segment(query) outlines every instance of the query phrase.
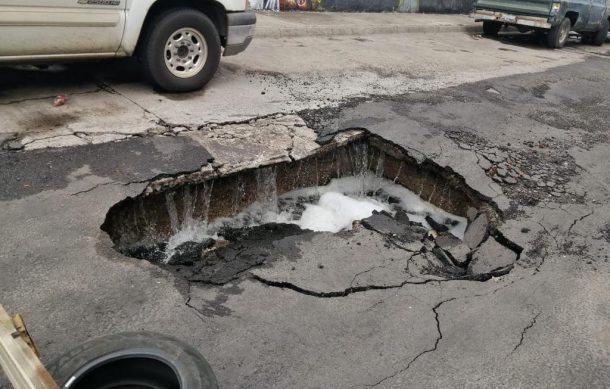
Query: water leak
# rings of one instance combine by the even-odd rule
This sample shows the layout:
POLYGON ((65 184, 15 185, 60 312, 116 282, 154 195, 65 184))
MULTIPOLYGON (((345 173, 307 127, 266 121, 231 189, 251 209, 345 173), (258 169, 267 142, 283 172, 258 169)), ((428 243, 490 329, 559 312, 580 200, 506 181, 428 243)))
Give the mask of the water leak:
POLYGON ((429 161, 420 162, 409 156, 405 150, 378 137, 370 135, 335 147, 324 147, 309 156, 297 161, 283 162, 218 177, 214 176, 190 182, 186 181, 121 201, 111 208, 102 227, 110 236, 118 250, 126 255, 162 264, 185 260, 190 255, 196 257, 231 244, 247 235, 246 231, 254 229, 260 240, 263 234, 295 234, 303 230, 331 233, 349 231, 361 222, 369 226, 380 223, 397 231, 412 230, 411 237, 433 229, 446 243, 461 247, 462 260, 456 265, 441 257, 447 266, 461 268, 453 274, 463 274, 475 250, 488 236, 500 216, 491 202, 466 185, 462 177, 429 161), (471 223, 465 218, 471 209, 485 219, 482 239, 471 248, 462 248, 468 240, 468 229, 471 223))
MULTIPOLYGON (((351 229, 353 222, 369 217, 375 211, 379 212, 384 211, 391 215, 403 211, 411 221, 431 229, 425 217, 430 217, 440 224, 447 226, 449 232, 462 240, 467 223, 466 218, 451 214, 423 200, 411 191, 384 178, 368 172, 359 175, 333 179, 328 185, 298 189, 277 197, 274 169, 265 169, 259 176, 257 172, 257 200, 244 210, 231 217, 217 219, 210 223, 206 220, 188 222, 171 236, 166 251, 165 261, 170 259, 178 246, 189 241, 201 242, 207 239, 223 239, 223 231, 244 228, 249 228, 269 223, 294 224, 303 229, 318 231, 337 232, 351 229)), ((173 203, 169 212, 174 213, 173 203)))

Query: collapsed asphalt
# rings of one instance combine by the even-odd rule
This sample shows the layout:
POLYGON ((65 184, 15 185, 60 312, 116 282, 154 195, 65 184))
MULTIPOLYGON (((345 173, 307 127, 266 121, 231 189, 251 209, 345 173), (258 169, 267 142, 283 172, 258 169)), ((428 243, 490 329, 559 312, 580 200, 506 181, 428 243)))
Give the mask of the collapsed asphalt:
MULTIPOLYGON (((286 286, 288 282, 319 294, 335 292, 354 280, 354 268, 346 265, 365 263, 387 249, 379 239, 380 249, 363 252, 356 243, 348 249, 336 243, 335 238, 300 239, 286 256, 245 278, 216 287, 201 287, 152 264, 123 256, 113 249, 111 240, 99 229, 109 208, 126 197, 139 195, 147 185, 146 180, 123 186, 138 177, 114 176, 109 172, 95 169, 94 154, 87 160, 87 147, 59 149, 52 159, 78 152, 84 159, 68 173, 58 173, 47 188, 33 190, 15 183, 13 174, 3 176, 4 184, 13 188, 0 204, 2 247, 0 255, 2 302, 9 310, 23 312, 46 362, 91 337, 135 328, 167 332, 196 346, 213 366, 222 387, 453 387, 457 386, 510 387, 518 383, 526 387, 603 387, 610 379, 610 302, 610 268, 608 262, 610 212, 609 113, 610 64, 603 58, 593 58, 584 63, 557 68, 539 74, 505 77, 436 91, 364 101, 335 110, 331 116, 320 110, 302 114, 319 135, 360 126, 402 146, 420 160, 430 159, 464 177, 466 183, 495 202, 505 218, 498 232, 524 249, 513 272, 481 283, 457 280, 398 284, 389 256, 385 265, 371 264, 358 279, 358 286, 401 285, 393 288, 369 289, 335 298, 300 293, 286 286), (518 167, 514 183, 502 176, 504 166, 518 167)), ((2 158, 38 182, 26 152, 3 153, 2 158)), ((146 161, 147 177, 180 173, 156 158, 146 161)), ((167 152, 169 156, 182 155, 185 145, 167 152)), ((206 148, 201 147, 201 166, 207 162, 206 148)), ((371 231, 361 229, 362 239, 371 239, 371 231)), ((113 158, 122 160, 124 152, 118 147, 113 158)), ((135 142, 150 142, 144 136, 135 142)))

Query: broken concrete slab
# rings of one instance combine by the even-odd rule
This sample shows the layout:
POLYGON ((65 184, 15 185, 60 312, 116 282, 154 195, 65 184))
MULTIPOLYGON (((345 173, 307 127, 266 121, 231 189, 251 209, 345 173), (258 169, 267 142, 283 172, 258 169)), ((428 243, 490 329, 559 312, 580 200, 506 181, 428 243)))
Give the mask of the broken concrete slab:
POLYGON ((463 243, 457 245, 446 250, 452 259, 455 264, 459 266, 464 266, 468 262, 471 251, 470 247, 463 243))
POLYGON ((444 267, 450 267, 454 265, 452 260, 447 254, 444 250, 439 247, 435 247, 432 249, 432 253, 443 263, 444 267))
POLYGON ((193 139, 207 149, 217 161, 222 161, 223 165, 217 169, 224 174, 237 170, 253 168, 268 164, 302 158, 320 147, 315 141, 316 135, 314 131, 304 126, 303 120, 295 115, 281 115, 273 117, 254 120, 242 123, 228 124, 221 127, 209 127, 195 131, 184 131, 178 136, 193 139))
POLYGON ((380 212, 374 211, 372 216, 362 220, 361 222, 364 227, 388 236, 393 236, 406 243, 407 242, 421 241, 426 234, 427 230, 420 225, 408 221, 408 216, 405 222, 404 216, 399 220, 384 212, 380 212))
POLYGON ((512 268, 518 257, 517 253, 497 242, 494 238, 490 238, 482 244, 480 248, 474 252, 471 262, 469 263, 467 271, 469 275, 476 277, 488 277, 497 273, 501 274, 512 268))
POLYGON ((311 233, 303 237, 289 238, 298 249, 300 255, 292 255, 291 251, 285 252, 277 251, 272 254, 274 261, 268 267, 254 269, 250 272, 259 279, 271 284, 290 286, 309 293, 322 295, 350 293, 351 288, 365 288, 373 286, 381 288, 398 286, 409 281, 417 282, 417 278, 408 273, 407 268, 409 260, 413 254, 385 242, 378 233, 356 226, 353 231, 342 232, 337 234, 327 233, 311 233))
POLYGON ((446 234, 441 234, 436 237, 435 240, 436 244, 442 249, 444 250, 448 250, 454 247, 463 243, 460 239, 449 233, 444 233, 446 234))
POLYGON ((78 133, 78 137, 84 140, 89 144, 96 144, 112 142, 119 141, 130 137, 130 135, 126 134, 109 133, 105 134, 99 133, 92 134, 82 133, 78 133))
POLYGON ((20 141, 23 145, 25 150, 32 150, 50 148, 54 148, 76 146, 86 145, 88 142, 80 137, 73 135, 63 135, 59 136, 34 140, 28 143, 24 140, 20 141))
POLYGON ((465 232, 464 237, 464 243, 472 249, 476 249, 487 237, 489 233, 489 222, 488 217, 484 214, 480 214, 473 222, 469 224, 465 232))
POLYGON ((476 218, 478 216, 479 212, 476 208, 472 207, 468 207, 467 212, 467 220, 468 218, 469 222, 473 222, 476 218))

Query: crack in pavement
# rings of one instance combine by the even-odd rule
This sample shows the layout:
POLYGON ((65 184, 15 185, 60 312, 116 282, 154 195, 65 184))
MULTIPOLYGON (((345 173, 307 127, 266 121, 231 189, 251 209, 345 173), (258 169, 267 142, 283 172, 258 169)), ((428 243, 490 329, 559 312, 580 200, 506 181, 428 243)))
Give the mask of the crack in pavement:
POLYGON ((545 220, 544 219, 543 217, 540 222, 536 221, 534 222, 536 223, 544 230, 548 237, 549 235, 554 242, 557 249, 559 249, 559 244, 557 240, 557 234, 551 234, 551 231, 555 231, 557 229, 555 228, 549 231, 541 222, 545 220))
POLYGON ((442 305, 446 303, 458 299, 454 297, 440 302, 433 307, 432 310, 434 312, 436 324, 438 335, 432 348, 427 349, 423 351, 418 354, 412 359, 409 362, 404 368, 397 371, 389 376, 385 377, 379 381, 371 385, 365 385, 370 388, 379 386, 384 382, 408 370, 414 362, 416 362, 419 358, 428 353, 436 351, 440 342, 443 338, 443 334, 441 328, 438 311, 442 305))
POLYGON ((355 282, 357 277, 372 271, 379 268, 385 268, 385 266, 383 265, 379 265, 370 268, 364 271, 355 274, 351 282, 350 283, 350 288, 353 287, 353 283, 355 282))
POLYGON ((588 214, 584 215, 583 216, 579 218, 574 220, 571 224, 567 231, 568 236, 570 234, 572 229, 577 223, 582 221, 586 218, 594 214, 594 210, 591 210, 588 214))
POLYGON ((184 305, 192 310, 196 317, 205 324, 207 324, 204 319, 203 316, 204 316, 202 312, 201 312, 195 307, 189 304, 192 298, 191 295, 191 281, 187 281, 187 298, 184 305))
POLYGON ((77 196, 83 194, 88 193, 102 186, 113 185, 122 185, 121 183, 112 181, 114 182, 109 182, 97 184, 87 189, 76 192, 70 194, 70 196, 77 196))
MULTIPOLYGON (((61 134, 57 134, 36 138, 26 142, 21 142, 18 147, 13 148, 15 149, 8 148, 8 151, 15 150, 23 150, 26 146, 42 141, 64 137, 75 136, 74 132, 72 130, 68 129, 72 133, 61 134)), ((33 136, 26 133, 20 139, 19 135, 10 139, 8 139, 0 144, 0 149, 4 149, 4 145, 6 145, 11 142, 17 141, 19 142, 26 137, 30 137, 33 136)))
POLYGON ((319 292, 302 288, 292 283, 285 281, 271 281, 254 274, 251 274, 251 278, 268 286, 273 287, 292 290, 298 293, 310 296, 322 298, 327 298, 346 297, 352 294, 364 292, 372 290, 378 290, 399 289, 409 284, 416 285, 421 285, 433 282, 439 282, 454 281, 454 279, 439 280, 435 279, 427 279, 419 281, 406 281, 393 285, 373 285, 350 287, 342 291, 323 292, 319 292))
MULTIPOLYGON (((26 102, 33 101, 46 100, 53 99, 57 97, 57 95, 50 95, 52 96, 47 96, 27 98, 18 100, 12 100, 5 102, 0 103, 0 106, 6 106, 26 102)), ((103 89, 98 86, 98 89, 87 91, 71 93, 70 92, 69 96, 73 96, 91 94, 98 93, 104 91, 103 89)))
MULTIPOLYGON (((434 347, 423 351, 410 360, 406 367, 388 376, 373 384, 364 386, 371 388, 378 386, 384 382, 408 370, 415 361, 425 354, 430 353, 437 350, 439 342, 443 339, 443 335, 441 329, 438 311, 443 304, 448 302, 471 298, 485 297, 496 293, 509 287, 514 285, 517 279, 512 282, 501 286, 488 293, 470 295, 470 296, 455 297, 441 301, 433 307, 438 335, 435 341, 434 347)), ((374 304, 373 306, 377 305, 383 302, 383 300, 374 304)), ((531 326, 525 328, 525 332, 527 332, 531 326)), ((534 323, 540 313, 534 318, 534 323)), ((439 281, 439 286, 443 285, 439 281)), ((525 278, 526 277, 522 277, 518 280, 525 278)))
POLYGON ((541 312, 540 312, 535 315, 527 326, 522 330, 521 335, 519 342, 513 349, 510 354, 511 356, 523 343, 525 335, 529 329, 531 329, 536 323, 538 317, 540 316, 541 312))
POLYGON ((109 185, 113 185, 128 186, 138 184, 142 184, 150 182, 147 180, 143 180, 141 181, 133 181, 124 183, 122 182, 117 182, 115 181, 102 183, 94 185, 94 186, 87 189, 76 192, 69 194, 71 196, 77 196, 83 194, 88 193, 100 187, 109 185))
POLYGON ((101 81, 96 81, 96 85, 102 90, 108 93, 115 94, 127 100, 136 106, 140 108, 143 112, 148 113, 152 115, 157 119, 162 120, 162 118, 158 115, 143 106, 132 99, 121 93, 109 84, 105 82, 101 81))

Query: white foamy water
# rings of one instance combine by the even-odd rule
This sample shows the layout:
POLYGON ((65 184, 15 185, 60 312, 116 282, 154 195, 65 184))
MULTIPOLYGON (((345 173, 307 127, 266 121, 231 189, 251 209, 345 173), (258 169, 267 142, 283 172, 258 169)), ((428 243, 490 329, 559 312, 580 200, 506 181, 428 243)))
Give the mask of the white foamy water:
POLYGON ((362 175, 334 179, 326 186, 304 188, 287 193, 272 201, 267 197, 253 204, 233 217, 218 219, 211 223, 203 221, 189 221, 169 240, 166 252, 167 258, 171 258, 176 247, 188 241, 202 241, 207 238, 218 239, 222 228, 236 228, 251 227, 268 223, 292 223, 309 230, 335 232, 351 229, 354 221, 363 219, 372 215, 374 211, 385 211, 393 214, 399 210, 406 211, 411 221, 419 223, 428 228, 430 227, 424 219, 427 215, 443 225, 447 219, 453 220, 455 225, 448 225, 450 232, 462 240, 467 223, 467 219, 449 213, 425 201, 413 192, 389 180, 368 172, 362 175))
POLYGON ((374 211, 389 211, 388 207, 379 201, 372 199, 355 199, 338 192, 326 192, 320 198, 317 204, 308 204, 300 219, 289 221, 298 225, 303 229, 307 229, 315 231, 321 231, 338 232, 344 229, 350 229, 354 221, 363 219, 372 215, 374 211))

